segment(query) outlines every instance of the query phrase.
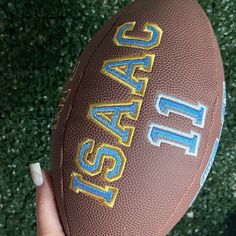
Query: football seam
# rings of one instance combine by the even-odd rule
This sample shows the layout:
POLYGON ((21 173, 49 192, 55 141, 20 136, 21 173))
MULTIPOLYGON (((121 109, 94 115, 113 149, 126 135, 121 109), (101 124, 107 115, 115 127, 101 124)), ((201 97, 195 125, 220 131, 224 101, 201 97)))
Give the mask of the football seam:
MULTIPOLYGON (((69 109, 66 121, 64 126, 63 133, 63 139, 61 147, 62 149, 62 165, 63 167, 64 157, 64 147, 65 135, 65 131, 67 127, 68 123, 68 121, 70 118, 71 112, 75 103, 75 99, 77 95, 77 93, 80 87, 80 85, 84 77, 84 74, 90 62, 94 55, 101 45, 104 40, 107 36, 113 29, 113 27, 117 22, 120 18, 121 13, 120 15, 118 12, 117 18, 109 28, 107 31, 107 32, 101 40, 100 42, 92 54, 89 58, 87 63, 83 69, 83 70, 81 73, 80 80, 78 84, 73 97, 71 101, 70 109, 69 109)), ((68 215, 65 205, 66 207, 66 203, 64 200, 64 205, 65 217, 67 226, 69 233, 70 236, 71 234, 70 226, 68 220, 68 215)), ((64 180, 63 175, 64 177, 64 169, 62 166, 61 176, 62 182, 63 196, 63 200, 65 195, 64 180)), ((76 70, 74 73, 75 73, 78 71, 76 70)))
MULTIPOLYGON (((121 13, 109 28, 104 36, 92 54, 88 59, 88 61, 81 73, 80 80, 75 90, 73 97, 71 101, 70 109, 68 110, 68 114, 66 118, 65 124, 62 133, 63 131, 63 140, 61 145, 62 159, 62 163, 64 163, 64 151, 65 135, 65 131, 68 125, 69 120, 75 103, 75 99, 77 95, 78 90, 80 89, 80 85, 83 81, 85 72, 89 64, 97 50, 99 49, 102 43, 109 33, 112 31, 113 27, 117 22, 120 18, 121 13)), ((183 201, 186 196, 190 191, 197 179, 203 167, 205 158, 204 159, 203 157, 200 163, 201 163, 198 169, 194 175, 193 181, 191 183, 187 189, 182 196, 176 207, 171 215, 166 221, 163 226, 157 233, 161 234, 164 230, 165 228, 172 219, 181 205, 183 201)), ((216 105, 218 104, 220 100, 221 99, 218 95, 215 99, 213 108, 211 116, 211 130, 209 133, 207 140, 207 145, 204 152, 204 157, 205 157, 206 153, 206 150, 208 150, 210 145, 210 138, 213 134, 213 130, 214 122, 214 116, 218 110, 216 105)), ((65 218, 69 233, 69 235, 71 235, 70 224, 69 226, 68 217, 67 218, 68 214, 66 207, 66 203, 64 200, 65 193, 64 182, 64 168, 62 168, 61 175, 62 182, 63 198, 64 208, 65 214, 65 218)), ((219 91, 219 85, 220 83, 218 81, 216 91, 219 91)), ((216 67, 216 71, 218 71, 217 65, 216 67)), ((74 73, 78 72, 76 70, 74 73)))
MULTIPOLYGON (((213 129, 214 123, 213 121, 211 125, 211 130, 209 133, 207 140, 208 140, 207 143, 206 147, 204 151, 204 156, 201 161, 198 169, 193 176, 195 176, 187 189, 182 196, 173 212, 169 218, 168 218, 164 224, 164 226, 156 233, 160 233, 161 236, 161 234, 165 229, 165 228, 175 215, 177 212, 179 208, 182 204, 185 198, 188 194, 196 182, 200 173, 204 170, 203 166, 204 166, 206 151, 207 149, 208 151, 210 144, 209 146, 210 140, 210 136, 212 136, 213 132, 212 133, 213 129)), ((217 110, 216 108, 217 108, 216 104, 218 103, 219 98, 218 96, 215 100, 214 105, 214 110, 213 108, 211 119, 213 116, 213 114, 215 114, 217 110)))
MULTIPOLYGON (((215 99, 213 108, 211 116, 211 122, 210 131, 207 140, 208 140, 207 143, 206 147, 204 151, 204 156, 201 161, 200 163, 201 163, 198 169, 193 176, 195 176, 192 181, 191 183, 180 199, 174 211, 169 218, 165 221, 164 226, 156 233, 158 234, 163 232, 168 224, 170 222, 177 212, 179 208, 182 204, 186 196, 190 191, 193 187, 202 171, 204 171, 203 165, 204 166, 206 152, 209 148, 210 144, 210 138, 213 134, 213 128, 214 124, 215 116, 214 116, 218 110, 217 107, 217 105, 220 99, 219 95, 217 95, 215 99)), ((214 42, 216 41, 215 37, 212 31, 214 31, 209 23, 208 26, 209 27, 211 31, 211 35, 210 35, 214 42)), ((217 53, 217 46, 218 45, 214 44, 214 49, 213 47, 215 59, 216 58, 218 58, 217 53)), ((216 94, 218 94, 220 86, 220 82, 218 81, 217 81, 216 90, 216 94)), ((219 77, 217 64, 215 61, 215 64, 217 79, 218 80, 219 77)), ((203 11, 206 17, 207 17, 206 13, 203 11)))

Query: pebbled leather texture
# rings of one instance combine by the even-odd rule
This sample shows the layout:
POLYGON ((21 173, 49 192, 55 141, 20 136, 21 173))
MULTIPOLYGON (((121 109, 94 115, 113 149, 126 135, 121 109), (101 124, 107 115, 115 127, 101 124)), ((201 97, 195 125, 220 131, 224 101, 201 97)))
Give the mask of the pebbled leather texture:
MULTIPOLYGON (((62 109, 58 117, 57 124, 52 135, 52 170, 53 184, 59 211, 66 235, 75 236, 129 236, 166 235, 185 213, 199 190, 201 177, 208 163, 215 141, 220 135, 222 123, 221 119, 224 73, 219 49, 209 20, 197 2, 193 0, 139 0, 131 4, 122 10, 97 33, 79 59, 80 62, 71 80, 67 82, 64 89, 65 95, 60 104, 62 109), (147 51, 156 55, 151 73, 138 71, 136 76, 149 78, 138 122, 125 119, 125 124, 135 126, 135 131, 131 147, 121 146, 113 136, 86 118, 90 104, 128 101, 132 98, 138 99, 139 97, 130 93, 130 89, 104 75, 100 72, 104 61, 110 59, 144 54, 145 50, 126 47, 117 47, 112 40, 118 26, 133 21, 137 23, 130 35, 142 37, 147 36, 141 30, 145 22, 154 23, 161 27, 163 35, 160 45, 147 51), (113 208, 106 207, 87 195, 80 193, 76 193, 70 190, 70 176, 72 172, 78 172, 75 160, 78 144, 87 138, 94 139, 98 143, 107 143, 121 148, 127 157, 127 161, 122 178, 109 185, 119 188, 119 193, 113 208), (194 158, 186 155, 183 149, 163 143, 160 147, 152 146, 146 137, 151 123, 156 123, 177 129, 187 133, 191 130, 198 132, 201 136, 198 155, 194 158), (204 129, 193 126, 192 121, 176 114, 170 113, 168 117, 158 114, 155 107, 158 93, 169 94, 194 104, 202 103, 208 108, 204 129)), ((101 186, 107 185, 99 175, 92 177, 87 176, 86 179, 101 186)))

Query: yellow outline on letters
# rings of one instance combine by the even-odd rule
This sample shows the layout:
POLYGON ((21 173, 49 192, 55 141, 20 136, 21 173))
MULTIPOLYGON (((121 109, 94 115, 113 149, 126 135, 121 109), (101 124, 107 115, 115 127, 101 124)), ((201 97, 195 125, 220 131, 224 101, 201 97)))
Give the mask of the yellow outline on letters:
POLYGON ((138 117, 139 117, 142 104, 142 100, 136 99, 130 99, 130 101, 128 102, 122 102, 124 103, 119 102, 115 103, 116 102, 110 103, 104 103, 92 104, 89 106, 89 110, 87 114, 87 118, 96 124, 100 127, 101 127, 106 131, 115 137, 121 145, 130 147, 132 142, 132 139, 134 134, 135 128, 134 126, 124 125, 123 126, 123 127, 120 125, 121 119, 123 115, 127 117, 126 118, 137 121, 138 117), (137 110, 136 114, 132 117, 129 113, 130 112, 120 112, 118 119, 118 124, 117 122, 118 127, 117 128, 123 131, 125 130, 123 129, 128 129, 130 130, 129 135, 127 142, 124 143, 120 137, 119 135, 118 135, 106 126, 101 123, 92 117, 90 115, 92 108, 97 107, 117 106, 121 106, 132 105, 135 101, 137 104, 137 110))
MULTIPOLYGON (((144 54, 136 56, 132 56, 117 58, 106 60, 104 62, 102 68, 100 72, 104 75, 122 84, 131 89, 131 94, 138 95, 142 97, 144 97, 149 79, 149 78, 146 77, 142 78, 136 78, 134 75, 137 67, 140 71, 149 72, 153 71, 152 70, 155 58, 155 54, 144 53, 144 54), (132 80, 136 82, 141 81, 145 82, 144 83, 142 90, 139 92, 137 92, 135 88, 121 79, 111 74, 104 70, 104 69, 106 65, 107 64, 119 61, 132 60, 141 59, 141 60, 145 58, 145 57, 149 57, 151 58, 149 67, 146 69, 145 70, 144 65, 137 65, 133 66, 130 80, 132 80)), ((116 70, 123 74, 124 74, 124 71, 119 69, 120 68, 116 67, 117 68, 116 70)), ((126 67, 124 66, 123 66, 124 68, 126 67)))
POLYGON ((126 22, 117 28, 116 32, 113 38, 113 42, 118 46, 124 46, 149 50, 160 45, 163 33, 163 30, 156 24, 146 22, 144 25, 142 30, 147 33, 149 33, 149 35, 144 39, 140 37, 131 36, 127 36, 126 33, 128 31, 133 31, 134 28, 136 24, 136 22, 126 22), (153 27, 157 30, 159 34, 158 41, 154 44, 150 46, 141 46, 129 44, 121 44, 116 40, 119 30, 127 24, 131 24, 131 26, 124 31, 122 35, 122 38, 127 39, 142 40, 149 41, 152 39, 153 33, 153 32, 147 29, 148 24, 149 25, 153 27))
POLYGON ((78 193, 80 192, 85 194, 100 201, 102 205, 107 206, 112 208, 114 205, 117 195, 119 191, 119 189, 115 187, 105 186, 104 188, 100 186, 93 184, 83 179, 83 176, 80 174, 78 174, 74 172, 71 174, 70 189, 74 192, 78 193), (91 187, 96 188, 102 191, 106 191, 113 190, 113 197, 110 203, 107 203, 104 199, 104 198, 99 197, 96 195, 86 191, 82 189, 76 188, 75 190, 73 187, 73 179, 74 177, 78 177, 80 181, 84 183, 89 186, 93 186, 91 187))
POLYGON ((122 150, 118 147, 106 144, 103 143, 99 145, 94 149, 95 145, 95 141, 91 139, 86 139, 78 145, 77 151, 76 153, 76 157, 75 161, 76 165, 81 172, 86 174, 90 176, 94 176, 100 174, 102 171, 104 160, 107 159, 111 162, 111 166, 106 167, 104 172, 102 175, 102 179, 105 181, 109 182, 113 182, 121 178, 126 164, 126 158, 122 150), (94 165, 97 153, 100 148, 105 147, 112 149, 118 152, 122 160, 122 162, 119 173, 117 176, 109 179, 107 176, 108 172, 114 170, 115 166, 115 160, 113 157, 109 156, 103 155, 99 164, 99 168, 96 171, 92 172, 86 170, 81 167, 79 160, 79 156, 82 146, 88 142, 92 144, 91 145, 89 149, 85 152, 85 156, 83 159, 86 164, 90 165, 94 165), (87 158, 90 153, 92 158, 93 159, 89 160, 87 158))

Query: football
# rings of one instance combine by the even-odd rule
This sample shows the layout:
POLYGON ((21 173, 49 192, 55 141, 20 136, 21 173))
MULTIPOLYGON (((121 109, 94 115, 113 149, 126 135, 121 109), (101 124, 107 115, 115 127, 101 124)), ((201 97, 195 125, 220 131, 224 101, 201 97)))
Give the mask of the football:
POLYGON ((210 21, 196 0, 136 0, 122 10, 102 27, 89 44, 87 48, 81 56, 73 74, 64 87, 64 95, 59 103, 59 109, 52 135, 52 174, 54 190, 61 219, 66 235, 76 236, 165 235, 171 230, 186 212, 198 194, 206 179, 214 160, 219 142, 224 116, 225 98, 224 72, 218 45, 210 21))

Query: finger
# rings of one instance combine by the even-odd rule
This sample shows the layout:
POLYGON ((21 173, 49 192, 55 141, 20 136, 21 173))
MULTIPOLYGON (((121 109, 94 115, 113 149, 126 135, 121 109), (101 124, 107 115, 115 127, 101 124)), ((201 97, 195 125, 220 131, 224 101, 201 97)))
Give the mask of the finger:
POLYGON ((37 227, 37 235, 40 236, 53 236, 55 235, 59 236, 64 235, 62 226, 61 225, 56 205, 54 193, 53 193, 51 177, 48 172, 41 170, 40 164, 38 163, 30 165, 33 181, 37 187, 36 190, 36 205, 37 227))

